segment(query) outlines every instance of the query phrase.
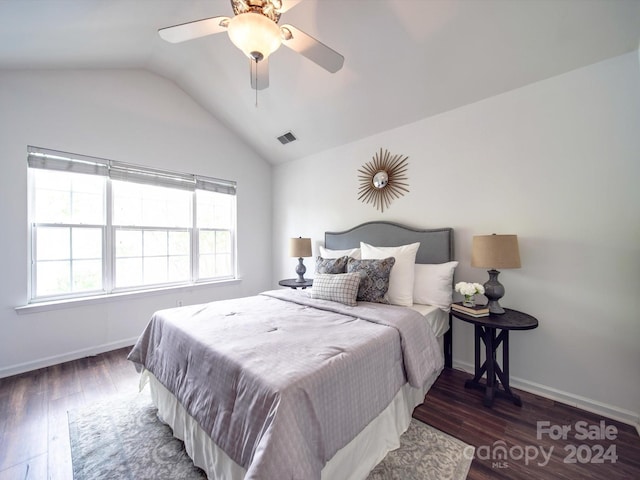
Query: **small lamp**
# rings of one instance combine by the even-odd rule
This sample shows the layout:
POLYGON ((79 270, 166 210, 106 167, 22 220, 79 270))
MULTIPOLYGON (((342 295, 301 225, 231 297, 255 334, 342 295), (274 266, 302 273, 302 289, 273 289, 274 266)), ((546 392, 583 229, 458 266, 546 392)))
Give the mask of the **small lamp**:
POLYGON ((295 270, 298 276, 295 282, 301 283, 305 283, 304 275, 306 268, 303 263, 303 257, 311 257, 312 255, 311 238, 290 238, 289 257, 298 257, 299 262, 295 270))
POLYGON ((520 268, 521 265, 517 237, 516 235, 484 235, 474 236, 472 242, 472 250, 471 267, 488 268, 489 279, 484 285, 485 291, 485 295, 488 299, 488 307, 491 314, 502 314, 506 311, 499 305, 499 299, 503 297, 505 292, 504 286, 498 280, 499 271, 496 268, 520 268))

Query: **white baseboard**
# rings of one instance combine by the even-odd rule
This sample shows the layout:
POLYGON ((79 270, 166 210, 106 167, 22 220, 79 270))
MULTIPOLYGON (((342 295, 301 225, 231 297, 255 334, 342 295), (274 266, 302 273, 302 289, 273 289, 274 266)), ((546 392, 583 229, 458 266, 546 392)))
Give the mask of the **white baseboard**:
MULTIPOLYGON (((635 427, 640 436, 640 413, 634 412, 584 397, 516 377, 511 376, 509 380, 511 387, 518 389, 588 411, 635 427)), ((473 364, 466 362, 461 362, 454 359, 453 364, 453 368, 458 369, 473 374, 475 369, 473 364)))
POLYGON ((32 361, 14 365, 0 369, 0 378, 2 378, 31 371, 90 356, 125 347, 134 345, 138 337, 131 338, 110 343, 53 356, 42 358, 32 361))

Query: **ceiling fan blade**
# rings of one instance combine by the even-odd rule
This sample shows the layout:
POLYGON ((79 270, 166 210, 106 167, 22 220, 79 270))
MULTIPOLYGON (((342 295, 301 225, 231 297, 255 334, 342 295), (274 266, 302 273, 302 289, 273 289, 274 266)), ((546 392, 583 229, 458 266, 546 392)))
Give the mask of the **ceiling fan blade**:
POLYGON ((158 30, 160 37, 165 40, 172 43, 177 43, 210 35, 226 31, 230 17, 218 16, 177 25, 164 28, 158 30))
POLYGON ((304 56, 333 74, 342 68, 344 61, 344 57, 340 54, 297 28, 290 25, 283 25, 281 29, 283 44, 288 47, 304 56))
POLYGON ((269 70, 268 57, 258 62, 250 60, 251 87, 256 90, 262 90, 268 88, 269 84, 269 70))
POLYGON ((280 9, 279 10, 280 13, 284 13, 297 5, 297 4, 301 2, 303 0, 282 0, 282 5, 280 9))

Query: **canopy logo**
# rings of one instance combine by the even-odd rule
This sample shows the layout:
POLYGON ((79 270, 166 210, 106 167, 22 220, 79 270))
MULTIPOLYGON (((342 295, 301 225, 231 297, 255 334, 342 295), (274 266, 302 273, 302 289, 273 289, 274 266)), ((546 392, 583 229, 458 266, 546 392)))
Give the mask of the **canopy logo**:
MULTIPOLYGON (((564 463, 590 463, 594 464, 603 463, 616 463, 618 458, 615 442, 605 445, 596 442, 611 442, 617 439, 618 429, 613 425, 607 425, 605 421, 601 421, 597 424, 590 424, 585 421, 579 421, 573 424, 552 424, 548 421, 538 421, 536 427, 536 436, 538 440, 550 439, 555 441, 562 440, 569 442, 563 448, 560 454, 564 463), (573 443, 574 441, 583 442, 587 441, 590 443, 573 443)), ((474 453, 473 448, 464 451, 465 457, 491 461, 493 468, 509 468, 509 462, 523 462, 527 466, 531 464, 541 467, 547 466, 557 446, 529 445, 522 446, 518 445, 510 446, 503 440, 497 440, 491 445, 478 446, 474 453)))

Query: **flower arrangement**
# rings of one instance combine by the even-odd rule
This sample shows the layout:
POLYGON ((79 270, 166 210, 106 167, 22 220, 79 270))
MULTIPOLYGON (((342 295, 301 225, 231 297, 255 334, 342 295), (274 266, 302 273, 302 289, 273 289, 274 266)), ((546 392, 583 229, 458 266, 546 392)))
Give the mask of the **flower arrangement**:
POLYGON ((463 304, 466 306, 475 306, 474 296, 477 294, 483 294, 486 292, 482 284, 476 283, 462 282, 458 282, 455 286, 455 291, 458 292, 464 296, 464 300, 463 304))

